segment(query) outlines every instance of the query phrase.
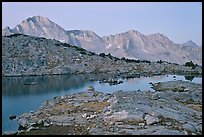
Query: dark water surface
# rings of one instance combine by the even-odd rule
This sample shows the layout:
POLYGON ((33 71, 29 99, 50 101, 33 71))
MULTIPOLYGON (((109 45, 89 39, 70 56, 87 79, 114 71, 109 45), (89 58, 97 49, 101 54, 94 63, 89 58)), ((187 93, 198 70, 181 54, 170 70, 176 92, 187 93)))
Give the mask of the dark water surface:
POLYGON ((152 83, 169 81, 176 80, 191 81, 195 83, 202 83, 202 77, 188 77, 176 75, 166 75, 150 77, 145 77, 126 79, 120 79, 124 82, 121 84, 111 86, 107 83, 99 83, 99 81, 90 81, 90 76, 80 75, 52 75, 48 76, 44 76, 22 77, 3 77, 2 80, 2 132, 9 131, 17 131, 18 125, 16 120, 10 120, 9 117, 10 115, 14 115, 18 116, 25 112, 34 111, 38 109, 42 104, 44 100, 54 98, 52 97, 75 93, 83 91, 87 91, 87 86, 93 85, 96 91, 100 91, 106 93, 111 93, 119 90, 132 91, 140 89, 141 90, 147 90, 154 91, 149 83, 152 82, 152 83), (34 85, 28 85, 29 83, 34 85))

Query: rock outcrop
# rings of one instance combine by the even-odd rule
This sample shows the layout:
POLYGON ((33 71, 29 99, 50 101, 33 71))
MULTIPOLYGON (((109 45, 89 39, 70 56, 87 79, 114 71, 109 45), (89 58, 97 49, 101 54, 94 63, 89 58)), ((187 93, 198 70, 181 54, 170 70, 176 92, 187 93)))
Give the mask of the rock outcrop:
POLYGON ((202 84, 195 84, 191 82, 175 81, 171 82, 155 83, 157 85, 161 85, 156 87, 154 92, 146 91, 119 91, 109 94, 96 91, 90 92, 87 91, 64 96, 59 96, 44 102, 38 111, 22 114, 18 119, 20 127, 24 130, 18 132, 18 134, 57 134, 72 135, 76 134, 103 135, 202 135, 202 84), (159 94, 161 98, 152 99, 153 94, 159 94), (179 88, 181 85, 188 89, 181 92, 179 88), (55 133, 49 130, 55 128, 57 128, 55 133), (181 93, 181 96, 176 98, 175 94, 177 95, 181 93))
POLYGON ((193 70, 193 68, 173 63, 163 62, 152 62, 144 60, 139 61, 133 60, 126 60, 117 58, 110 55, 99 55, 79 47, 60 42, 60 41, 19 34, 13 34, 13 35, 2 37, 2 72, 3 76, 14 76, 35 75, 58 74, 93 74, 104 73, 114 75, 120 75, 126 77, 134 77, 140 75, 154 75, 170 73, 189 74, 197 74, 201 75, 202 71, 201 66, 196 66, 193 70))

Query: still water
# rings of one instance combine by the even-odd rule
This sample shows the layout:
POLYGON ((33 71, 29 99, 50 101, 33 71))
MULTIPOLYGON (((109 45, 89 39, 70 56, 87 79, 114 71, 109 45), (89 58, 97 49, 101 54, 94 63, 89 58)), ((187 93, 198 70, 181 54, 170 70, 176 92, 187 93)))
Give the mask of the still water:
POLYGON ((24 77, 3 77, 2 80, 2 132, 9 131, 17 131, 18 127, 18 124, 16 120, 10 120, 9 117, 10 115, 14 115, 18 116, 25 112, 34 111, 40 107, 44 100, 54 98, 52 97, 58 96, 75 93, 83 91, 87 91, 87 86, 93 85, 96 91, 100 91, 106 93, 111 93, 115 91, 122 90, 128 91, 143 90, 147 90, 154 91, 149 83, 152 82, 152 83, 169 81, 176 80, 191 81, 195 83, 199 83, 202 84, 202 77, 188 77, 177 75, 165 75, 150 77, 145 77, 126 79, 120 79, 124 82, 121 84, 111 86, 107 83, 99 83, 99 81, 90 81, 89 77, 82 75, 54 75, 50 76, 46 76, 24 77), (27 85, 24 83, 29 83, 34 82, 38 83, 34 85, 27 85), (176 78, 173 77, 176 76, 176 78))

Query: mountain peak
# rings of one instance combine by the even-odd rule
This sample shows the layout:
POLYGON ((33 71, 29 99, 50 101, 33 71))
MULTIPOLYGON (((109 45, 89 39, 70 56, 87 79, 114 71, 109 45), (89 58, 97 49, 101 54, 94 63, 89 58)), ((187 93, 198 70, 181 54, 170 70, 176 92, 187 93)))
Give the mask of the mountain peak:
POLYGON ((182 45, 187 46, 194 47, 198 47, 198 45, 194 42, 192 40, 188 40, 188 41, 182 44, 182 45))
POLYGON ((11 27, 7 26, 2 30, 2 36, 7 36, 13 34, 13 31, 9 28, 11 27))
POLYGON ((150 34, 149 36, 162 37, 167 37, 163 34, 158 32, 159 33, 150 34))
POLYGON ((141 34, 141 33, 135 30, 130 30, 126 32, 129 33, 137 33, 141 34))
POLYGON ((163 34, 158 32, 159 33, 155 33, 154 35, 159 36, 165 36, 163 34))
POLYGON ((158 32, 158 33, 147 35, 150 39, 156 39, 162 41, 166 43, 173 44, 173 40, 172 42, 168 37, 163 34, 158 32))
POLYGON ((10 28, 11 27, 7 26, 3 29, 7 29, 10 30, 10 28))
POLYGON ((194 44, 196 44, 191 40, 189 40, 185 43, 194 44))
POLYGON ((48 18, 41 16, 32 16, 34 17, 30 17, 23 21, 22 20, 22 24, 30 22, 37 22, 40 23, 38 22, 42 23, 47 24, 45 23, 50 23, 51 22, 48 18))
MULTIPOLYGON (((21 22, 22 23, 18 25, 13 29, 9 32, 13 31, 13 32, 27 35, 36 36, 44 37, 46 38, 59 40, 65 42, 69 41, 68 40, 68 37, 65 30, 60 26, 58 25, 54 22, 45 17, 41 16, 38 15, 38 16, 29 17, 25 20, 21 22)), ((4 31, 3 35, 5 33, 4 31)))
POLYGON ((26 20, 50 20, 46 17, 42 16, 39 15, 37 16, 30 17, 26 20))

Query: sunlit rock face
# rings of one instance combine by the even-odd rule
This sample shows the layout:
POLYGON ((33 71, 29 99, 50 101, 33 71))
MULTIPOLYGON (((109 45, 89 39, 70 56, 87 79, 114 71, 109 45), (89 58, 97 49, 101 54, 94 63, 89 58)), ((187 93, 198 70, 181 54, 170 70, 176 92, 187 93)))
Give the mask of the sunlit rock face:
POLYGON ((23 21, 13 29, 11 30, 15 33, 18 33, 28 35, 34 36, 43 37, 51 39, 54 39, 66 42, 68 41, 68 37, 65 30, 61 27, 55 23, 51 21, 47 18, 40 16, 32 16, 34 17, 29 17, 29 18, 23 21))
POLYGON ((191 42, 187 42, 187 44, 178 44, 174 43, 165 36, 164 35, 159 33, 148 35, 143 35, 143 34, 139 32, 134 30, 131 30, 124 33, 102 37, 107 43, 106 50, 107 54, 108 52, 115 56, 120 57, 124 57, 143 60, 149 60, 154 61, 163 60, 174 63, 183 64, 188 61, 192 61, 197 64, 201 65, 202 63, 202 52, 201 47, 198 47, 195 43, 191 42))

